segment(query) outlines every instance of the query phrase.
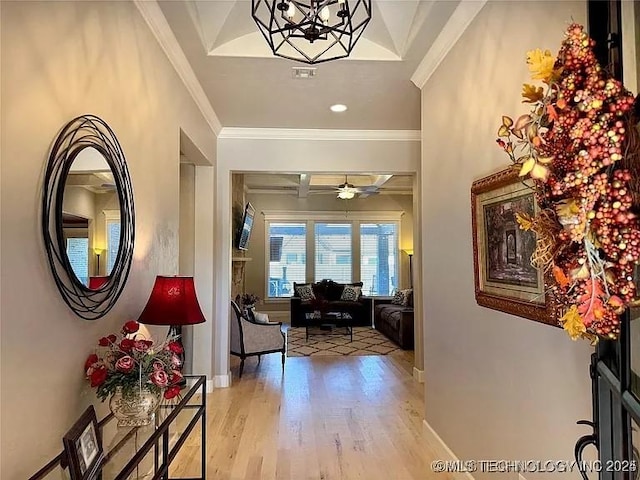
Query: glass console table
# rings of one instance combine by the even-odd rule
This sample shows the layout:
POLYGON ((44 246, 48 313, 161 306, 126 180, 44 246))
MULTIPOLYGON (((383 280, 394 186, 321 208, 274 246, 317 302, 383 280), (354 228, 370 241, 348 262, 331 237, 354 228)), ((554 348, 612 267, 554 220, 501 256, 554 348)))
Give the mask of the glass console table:
MULTIPOLYGON (((111 413, 98 423, 101 436, 105 458, 98 478, 102 480, 151 479, 163 479, 204 480, 206 476, 206 376, 185 376, 186 384, 178 401, 163 401, 156 411, 154 420, 150 425, 142 427, 117 427, 117 421, 111 413), (171 464, 180 453, 191 460, 187 466, 171 464), (199 476, 193 476, 193 471, 184 469, 197 469, 196 450, 200 457, 199 476), (197 443, 197 435, 201 439, 197 443)), ((48 480, 69 478, 64 451, 33 475, 29 480, 48 480)))

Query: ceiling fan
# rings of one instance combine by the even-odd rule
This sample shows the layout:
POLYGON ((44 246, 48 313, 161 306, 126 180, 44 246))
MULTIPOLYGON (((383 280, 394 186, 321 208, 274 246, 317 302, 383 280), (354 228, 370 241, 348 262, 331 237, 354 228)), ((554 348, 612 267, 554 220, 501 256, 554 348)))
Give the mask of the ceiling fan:
POLYGON ((366 186, 360 187, 356 187, 352 184, 348 183, 348 179, 345 174, 345 182, 337 186, 336 189, 338 193, 337 198, 346 200, 354 198, 356 194, 362 194, 371 195, 379 193, 377 185, 366 186))

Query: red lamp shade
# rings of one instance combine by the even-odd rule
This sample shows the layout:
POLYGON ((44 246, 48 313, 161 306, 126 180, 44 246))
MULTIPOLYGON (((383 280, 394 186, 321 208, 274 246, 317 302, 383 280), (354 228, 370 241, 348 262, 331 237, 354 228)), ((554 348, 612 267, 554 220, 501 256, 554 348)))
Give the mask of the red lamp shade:
POLYGON ((89 283, 88 288, 91 290, 98 290, 110 280, 110 276, 93 276, 89 278, 89 283))
POLYGON ((165 276, 157 276, 152 292, 146 306, 138 319, 139 323, 150 325, 188 325, 202 323, 206 321, 197 300, 193 277, 165 276))

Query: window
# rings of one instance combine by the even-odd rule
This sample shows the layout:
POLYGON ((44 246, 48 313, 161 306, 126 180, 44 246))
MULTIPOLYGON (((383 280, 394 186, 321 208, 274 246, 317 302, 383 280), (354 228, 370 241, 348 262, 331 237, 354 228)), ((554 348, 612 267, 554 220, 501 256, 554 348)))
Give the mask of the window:
POLYGON ((85 237, 78 237, 76 238, 67 238, 66 245, 66 252, 73 271, 75 275, 82 284, 88 285, 89 275, 88 267, 89 263, 89 239, 85 237))
POLYGON ((305 283, 306 275, 306 223, 268 223, 269 245, 269 265, 268 290, 267 294, 269 298, 288 297, 292 296, 293 282, 305 283))
POLYGON ((121 223, 119 218, 117 219, 111 219, 107 220, 107 275, 110 275, 113 267, 115 263, 119 248, 121 223))
POLYGON ((396 288, 408 288, 400 282, 400 238, 401 212, 323 212, 305 211, 301 212, 264 212, 267 248, 265 263, 265 299, 289 298, 293 293, 293 283, 309 283, 328 279, 340 283, 363 282, 363 294, 369 296, 391 296, 396 288))
POLYGON ((398 223, 362 223, 360 227, 360 237, 361 273, 360 278, 363 283, 363 294, 368 295, 390 296, 395 289, 399 287, 398 282, 398 223))
POLYGON ((319 281, 325 279, 330 279, 336 282, 343 283, 350 283, 352 279, 352 225, 347 223, 321 223, 317 222, 315 225, 315 254, 316 258, 315 267, 315 281, 319 281))

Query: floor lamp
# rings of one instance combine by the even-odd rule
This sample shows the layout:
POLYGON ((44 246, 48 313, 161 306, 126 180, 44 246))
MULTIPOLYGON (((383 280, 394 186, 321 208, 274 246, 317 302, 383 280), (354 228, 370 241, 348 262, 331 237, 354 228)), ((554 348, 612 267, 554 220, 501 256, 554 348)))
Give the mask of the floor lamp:
POLYGON ((182 343, 182 326, 202 323, 206 321, 198 302, 194 284, 193 277, 172 276, 157 276, 152 292, 146 305, 138 320, 141 324, 151 325, 170 326, 168 336, 177 336, 176 341, 181 345, 183 353, 180 355, 181 365, 184 365, 184 347, 182 343))
POLYGON ((412 258, 414 253, 413 249, 408 249, 403 251, 408 255, 409 259, 410 279, 410 288, 413 288, 413 284, 412 267, 412 258))
POLYGON ((100 274, 100 257, 101 255, 104 251, 104 249, 98 248, 94 248, 94 252, 96 256, 97 260, 97 268, 95 274, 95 276, 99 276, 100 274))

